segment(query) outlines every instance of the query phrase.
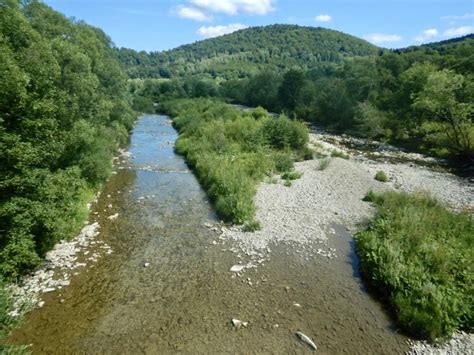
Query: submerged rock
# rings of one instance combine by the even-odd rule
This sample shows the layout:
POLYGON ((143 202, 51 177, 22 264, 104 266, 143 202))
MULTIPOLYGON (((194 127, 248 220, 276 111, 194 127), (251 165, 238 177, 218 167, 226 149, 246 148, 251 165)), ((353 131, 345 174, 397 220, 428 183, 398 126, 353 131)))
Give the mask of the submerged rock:
POLYGON ((307 336, 303 333, 299 331, 297 331, 296 334, 299 339, 303 342, 307 344, 309 346, 314 350, 317 350, 317 347, 315 343, 307 336))
POLYGON ((248 326, 248 322, 239 320, 234 318, 231 321, 234 327, 236 327, 238 329, 241 327, 246 327, 248 326))
POLYGON ((232 272, 233 272, 237 273, 242 271, 245 267, 246 266, 240 265, 233 265, 230 270, 232 272))

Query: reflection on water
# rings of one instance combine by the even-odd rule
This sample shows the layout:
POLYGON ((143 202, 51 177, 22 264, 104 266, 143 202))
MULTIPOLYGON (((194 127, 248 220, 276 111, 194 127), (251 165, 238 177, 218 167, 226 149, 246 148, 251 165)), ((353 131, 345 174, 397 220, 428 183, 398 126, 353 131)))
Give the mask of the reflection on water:
POLYGON ((135 354, 188 353, 302 353, 308 350, 293 333, 299 329, 314 339, 321 353, 401 353, 406 347, 404 337, 393 332, 389 321, 379 305, 366 294, 358 277, 353 276, 350 237, 342 232, 333 244, 340 252, 340 258, 329 260, 319 256, 310 259, 291 245, 273 246, 271 260, 257 269, 248 270, 242 278, 232 278, 229 269, 237 260, 229 250, 233 246, 226 244, 212 244, 217 237, 203 227, 204 223, 214 220, 215 216, 201 188, 181 157, 174 154, 173 149, 176 133, 165 116, 148 115, 141 118, 133 133, 130 150, 132 157, 107 184, 94 211, 101 226, 101 236, 115 251, 74 278, 70 287, 45 295, 46 306, 27 315, 24 326, 12 334, 11 342, 31 344, 34 353, 54 354, 77 353, 135 354), (249 328, 235 329, 229 322, 233 318, 249 321, 249 328), (107 220, 109 203, 113 205, 113 213, 120 213, 116 221, 107 220))

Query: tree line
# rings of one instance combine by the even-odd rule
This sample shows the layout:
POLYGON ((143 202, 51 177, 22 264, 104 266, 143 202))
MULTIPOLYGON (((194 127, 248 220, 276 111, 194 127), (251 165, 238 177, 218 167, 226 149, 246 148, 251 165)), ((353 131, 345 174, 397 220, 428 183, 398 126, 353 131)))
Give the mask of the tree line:
POLYGON ((100 30, 81 22, 72 21, 38 1, 0 0, 0 237, 0 278, 11 279, 37 266, 42 257, 55 243, 76 233, 87 216, 86 203, 90 201, 93 193, 107 178, 111 171, 111 159, 119 144, 125 143, 135 118, 127 88, 127 78, 116 58, 111 40, 100 30))
POLYGON ((155 102, 172 97, 220 97, 230 101, 254 107, 261 106, 273 112, 284 112, 290 117, 297 117, 338 132, 346 132, 363 137, 387 141, 435 156, 449 158, 468 168, 474 164, 474 141, 473 110, 474 87, 473 82, 474 37, 470 35, 463 38, 429 45, 408 48, 404 50, 386 51, 371 56, 346 58, 343 63, 328 63, 306 71, 298 67, 283 72, 266 68, 255 74, 245 78, 219 81, 197 75, 184 78, 132 80, 131 91, 136 94, 136 107, 145 109, 155 102))

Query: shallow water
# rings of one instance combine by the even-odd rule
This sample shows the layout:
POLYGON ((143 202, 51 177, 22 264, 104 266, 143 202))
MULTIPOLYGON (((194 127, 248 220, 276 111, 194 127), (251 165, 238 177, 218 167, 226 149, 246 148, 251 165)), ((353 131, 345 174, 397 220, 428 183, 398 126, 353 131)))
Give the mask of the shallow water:
POLYGON ((33 354, 80 354, 247 353, 306 353, 310 349, 296 338, 295 332, 299 330, 311 337, 318 346, 318 353, 338 354, 401 353, 407 349, 406 338, 395 331, 392 323, 380 305, 367 294, 358 274, 352 239, 343 227, 337 228, 337 237, 328 245, 337 249, 338 259, 326 259, 298 245, 282 244, 272 246, 271 258, 258 268, 247 270, 242 277, 236 277, 228 269, 239 260, 230 250, 233 246, 227 241, 220 241, 215 233, 204 227, 204 223, 213 222, 216 218, 204 193, 181 157, 174 154, 173 143, 177 136, 166 116, 148 115, 140 119, 133 133, 130 150, 132 157, 129 163, 122 164, 107 184, 91 216, 91 222, 97 220, 102 224, 100 238, 108 243, 114 251, 72 278, 71 286, 44 296, 45 306, 28 314, 22 327, 14 332, 10 339, 12 343, 32 344, 33 354), (235 329, 230 322, 233 317, 250 322, 247 328, 235 329), (107 216, 119 212, 119 219, 108 221, 107 216))

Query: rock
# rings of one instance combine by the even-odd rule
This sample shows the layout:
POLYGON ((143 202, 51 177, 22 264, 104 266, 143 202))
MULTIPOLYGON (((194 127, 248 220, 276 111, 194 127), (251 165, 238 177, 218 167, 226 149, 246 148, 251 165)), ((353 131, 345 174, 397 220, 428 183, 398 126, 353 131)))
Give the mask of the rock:
POLYGON ((315 343, 307 336, 303 333, 299 331, 297 331, 296 334, 299 339, 303 342, 307 344, 309 346, 314 350, 317 350, 317 347, 315 343))
POLYGON ((302 306, 298 303, 294 303, 293 306, 300 308, 302 306))
POLYGON ((231 322, 232 322, 233 326, 237 328, 238 329, 242 327, 246 327, 248 326, 248 322, 239 320, 234 318, 233 318, 231 322))
POLYGON ((147 262, 145 263, 144 264, 145 269, 146 268, 151 264, 147 262))
POLYGON ((246 266, 240 265, 233 265, 230 270, 232 272, 238 273, 242 271, 245 267, 246 266))
POLYGON ((40 301, 41 302, 38 302, 37 306, 39 307, 37 308, 42 308, 45 304, 45 302, 44 301, 40 301))
POLYGON ((108 218, 107 216, 107 219, 112 220, 114 220, 118 218, 119 214, 117 213, 112 215, 111 214, 108 218))

